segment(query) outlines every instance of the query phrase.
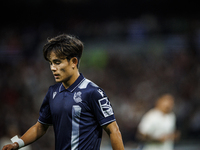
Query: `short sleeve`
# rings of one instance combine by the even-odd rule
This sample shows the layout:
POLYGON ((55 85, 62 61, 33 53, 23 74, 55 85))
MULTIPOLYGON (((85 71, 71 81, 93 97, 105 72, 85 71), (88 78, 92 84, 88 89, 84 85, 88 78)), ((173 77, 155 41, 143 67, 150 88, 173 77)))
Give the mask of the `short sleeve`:
POLYGON ((102 89, 98 88, 99 89, 94 90, 91 95, 91 108, 92 106, 91 110, 93 110, 93 114, 94 114, 98 121, 101 126, 108 124, 114 121, 115 121, 115 117, 114 114, 113 109, 108 98, 105 93, 102 89))
POLYGON ((140 124, 139 125, 139 131, 143 134, 150 134, 151 135, 154 131, 154 126, 155 128, 154 123, 155 116, 152 116, 151 113, 146 113, 148 114, 145 114, 141 120, 140 124))
POLYGON ((52 118, 49 104, 50 94, 50 87, 44 99, 40 109, 40 115, 38 121, 39 122, 43 124, 53 125, 52 124, 52 118))

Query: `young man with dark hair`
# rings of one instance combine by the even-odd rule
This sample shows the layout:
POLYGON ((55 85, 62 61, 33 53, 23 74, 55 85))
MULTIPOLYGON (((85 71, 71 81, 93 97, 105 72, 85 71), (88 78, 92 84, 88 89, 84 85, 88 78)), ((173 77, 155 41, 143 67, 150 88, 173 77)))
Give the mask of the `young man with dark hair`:
POLYGON ((43 49, 44 58, 49 61, 51 70, 56 80, 57 84, 50 86, 40 109, 40 115, 37 123, 30 128, 21 138, 15 137, 17 139, 12 139, 13 144, 5 145, 2 150, 15 150, 32 143, 44 135, 51 124, 53 126, 55 134, 55 150, 99 150, 102 136, 102 129, 104 129, 109 135, 113 150, 124 150, 122 137, 115 119, 113 111, 108 98, 103 90, 91 81, 87 79, 79 72, 78 67, 84 46, 80 40, 73 36, 63 34, 49 40, 44 46, 43 49))

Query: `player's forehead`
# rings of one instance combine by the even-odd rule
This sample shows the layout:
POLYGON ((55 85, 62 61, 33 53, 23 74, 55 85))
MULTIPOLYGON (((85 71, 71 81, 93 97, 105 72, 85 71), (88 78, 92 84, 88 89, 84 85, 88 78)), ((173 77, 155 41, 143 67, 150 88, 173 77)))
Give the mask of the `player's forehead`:
POLYGON ((62 60, 67 58, 61 53, 61 52, 53 50, 52 50, 48 52, 47 57, 49 61, 51 61, 57 59, 62 59, 62 60))

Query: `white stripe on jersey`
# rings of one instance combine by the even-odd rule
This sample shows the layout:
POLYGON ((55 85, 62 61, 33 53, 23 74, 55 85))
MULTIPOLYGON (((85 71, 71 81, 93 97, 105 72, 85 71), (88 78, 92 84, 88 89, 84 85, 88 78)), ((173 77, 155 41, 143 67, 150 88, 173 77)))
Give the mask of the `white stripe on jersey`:
POLYGON ((85 89, 87 86, 91 81, 87 79, 85 79, 79 86, 78 88, 81 89, 85 89))

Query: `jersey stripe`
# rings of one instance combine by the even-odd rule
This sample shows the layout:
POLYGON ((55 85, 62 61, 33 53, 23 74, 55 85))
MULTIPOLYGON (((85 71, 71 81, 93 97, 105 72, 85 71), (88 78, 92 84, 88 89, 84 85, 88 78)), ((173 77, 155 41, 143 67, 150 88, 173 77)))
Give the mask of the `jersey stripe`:
POLYGON ((81 107, 78 105, 74 105, 72 109, 72 130, 71 145, 71 150, 76 150, 78 149, 79 141, 79 127, 80 119, 81 107))
POLYGON ((86 79, 80 84, 79 89, 85 89, 89 83, 91 81, 87 79, 86 79))

